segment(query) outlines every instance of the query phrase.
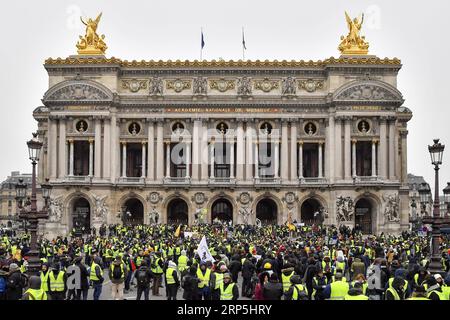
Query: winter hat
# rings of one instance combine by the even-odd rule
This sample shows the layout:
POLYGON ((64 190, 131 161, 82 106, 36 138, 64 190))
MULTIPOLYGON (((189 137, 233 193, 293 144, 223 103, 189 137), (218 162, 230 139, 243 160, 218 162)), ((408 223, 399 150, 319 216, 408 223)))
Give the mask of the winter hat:
POLYGON ((227 278, 231 279, 231 275, 229 273, 225 273, 223 277, 224 279, 227 278))
POLYGON ((16 270, 20 268, 19 267, 16 263, 11 263, 9 267, 9 268, 11 272, 16 270))
POLYGON ((31 276, 29 279, 29 285, 31 289, 37 290, 41 288, 41 281, 40 277, 36 276, 31 276))
POLYGON ((434 277, 437 281, 440 279, 444 280, 443 279, 442 276, 439 274, 435 274, 434 277))

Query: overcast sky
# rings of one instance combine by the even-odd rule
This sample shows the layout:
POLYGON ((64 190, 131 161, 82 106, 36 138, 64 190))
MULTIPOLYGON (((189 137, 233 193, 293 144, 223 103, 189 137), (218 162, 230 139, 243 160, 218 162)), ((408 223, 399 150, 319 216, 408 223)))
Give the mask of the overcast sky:
POLYGON ((84 29, 79 19, 80 15, 93 17, 103 10, 99 33, 106 34, 107 55, 125 59, 149 60, 200 59, 200 28, 203 27, 206 45, 202 57, 208 60, 221 58, 239 60, 242 56, 241 32, 244 25, 247 50, 245 59, 279 59, 315 60, 340 56, 337 48, 341 36, 347 33, 344 10, 355 16, 362 12, 366 14, 363 33, 370 44, 369 53, 381 57, 399 57, 404 65, 398 76, 398 87, 405 97, 405 105, 413 111, 413 118, 409 123, 408 172, 423 176, 434 186, 434 174, 427 149, 433 138, 439 137, 447 146, 441 171, 441 191, 450 179, 450 118, 449 85, 450 65, 449 60, 450 2, 442 0, 418 1, 317 0, 313 1, 289 0, 266 1, 232 0, 182 0, 72 1, 59 0, 17 1, 3 2, 0 22, 1 60, 0 88, 2 96, 0 135, 0 180, 4 179, 13 171, 31 172, 25 143, 37 128, 32 116, 33 109, 41 104, 41 99, 48 87, 48 76, 42 64, 47 57, 65 57, 76 54, 76 44, 79 35, 84 34, 84 29))

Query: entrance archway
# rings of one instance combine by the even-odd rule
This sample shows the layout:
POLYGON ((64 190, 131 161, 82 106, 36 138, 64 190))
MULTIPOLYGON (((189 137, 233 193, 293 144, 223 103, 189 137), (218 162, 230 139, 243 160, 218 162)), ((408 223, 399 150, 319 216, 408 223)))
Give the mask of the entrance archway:
POLYGON ((180 224, 187 225, 189 220, 188 215, 188 206, 186 202, 182 199, 177 198, 177 199, 172 200, 168 205, 167 210, 167 223, 170 224, 175 224, 179 225, 180 224))
POLYGON ((277 205, 274 200, 266 198, 259 201, 256 207, 256 218, 260 220, 263 226, 264 225, 277 224, 277 218, 278 212, 277 205))
POLYGON ((212 222, 214 223, 215 220, 219 220, 222 222, 228 222, 233 220, 233 207, 229 200, 223 199, 218 199, 213 203, 211 213, 212 222))
POLYGON ((363 198, 356 202, 355 209, 355 229, 362 232, 364 234, 372 234, 373 229, 372 226, 372 215, 373 207, 371 201, 367 199, 363 198))
POLYGON ((311 198, 306 200, 302 203, 301 210, 301 222, 305 224, 306 225, 311 225, 315 223, 319 223, 320 221, 320 210, 322 206, 320 202, 317 199, 311 198))
POLYGON ((81 234, 89 234, 91 226, 90 222, 91 218, 91 209, 89 201, 84 198, 78 198, 74 200, 72 210, 73 227, 76 233, 81 234))
POLYGON ((133 198, 126 201, 123 208, 123 214, 124 212, 122 219, 124 224, 129 225, 140 225, 144 223, 144 207, 142 203, 139 199, 133 198))

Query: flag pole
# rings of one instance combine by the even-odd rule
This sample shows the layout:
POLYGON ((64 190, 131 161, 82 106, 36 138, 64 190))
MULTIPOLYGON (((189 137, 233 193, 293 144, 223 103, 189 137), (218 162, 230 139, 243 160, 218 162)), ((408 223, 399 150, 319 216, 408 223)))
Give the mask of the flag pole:
POLYGON ((242 51, 243 61, 245 61, 245 46, 244 31, 244 27, 242 27, 242 51))
POLYGON ((200 62, 202 61, 202 57, 203 43, 203 35, 202 26, 201 29, 201 45, 200 58, 200 62))

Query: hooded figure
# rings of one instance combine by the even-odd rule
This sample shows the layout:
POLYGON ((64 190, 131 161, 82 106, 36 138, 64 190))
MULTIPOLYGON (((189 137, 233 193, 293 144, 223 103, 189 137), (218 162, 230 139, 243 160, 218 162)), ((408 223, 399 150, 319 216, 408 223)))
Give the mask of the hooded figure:
POLYGON ((188 300, 199 300, 198 291, 198 284, 200 281, 197 276, 197 267, 192 265, 189 269, 188 274, 183 278, 182 283, 181 285, 184 290, 183 293, 183 299, 188 300))
POLYGON ((392 287, 391 287, 386 290, 386 294, 385 299, 388 300, 404 300, 405 296, 404 288, 405 282, 404 278, 399 277, 395 277, 392 283, 392 287))
POLYGON ((168 263, 168 267, 165 274, 166 287, 166 291, 168 299, 169 300, 177 300, 177 291, 180 284, 179 282, 177 270, 177 266, 173 261, 169 261, 168 263))
POLYGON ((24 294, 22 298, 22 300, 47 300, 47 295, 45 291, 41 289, 41 281, 40 277, 36 276, 31 276, 29 280, 29 288, 24 294))

